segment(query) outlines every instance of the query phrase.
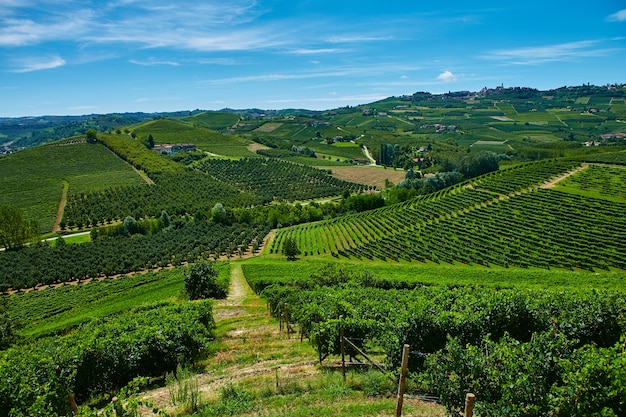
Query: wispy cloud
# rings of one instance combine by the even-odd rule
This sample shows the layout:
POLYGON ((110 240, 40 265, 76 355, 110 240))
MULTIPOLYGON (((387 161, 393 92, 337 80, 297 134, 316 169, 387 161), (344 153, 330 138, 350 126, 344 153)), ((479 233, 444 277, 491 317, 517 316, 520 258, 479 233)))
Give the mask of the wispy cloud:
POLYGON ((138 60, 134 59, 129 61, 129 62, 137 65, 146 66, 178 66, 181 64, 179 63, 174 61, 164 60, 160 60, 153 58, 149 58, 145 60, 138 60))
POLYGON ((437 79, 444 82, 452 82, 457 81, 458 77, 450 71, 447 70, 438 75, 437 79))
POLYGON ((382 63, 367 64, 356 66, 338 66, 322 68, 315 68, 311 70, 305 70, 297 72, 271 73, 250 75, 211 79, 201 82, 206 85, 222 85, 240 83, 269 82, 289 80, 298 80, 328 78, 334 78, 351 77, 351 83, 358 77, 375 75, 380 76, 386 74, 418 70, 420 67, 409 66, 395 62, 386 62, 382 63))
POLYGON ((563 61, 570 61, 582 58, 605 56, 619 50, 615 48, 601 48, 597 47, 603 42, 600 40, 588 40, 583 41, 543 46, 495 50, 487 53, 483 58, 494 60, 502 61, 507 64, 514 65, 535 65, 552 62, 563 61))
POLYGON ((14 63, 14 67, 17 67, 11 72, 19 73, 23 73, 51 69, 63 66, 66 64, 66 61, 62 58, 58 56, 54 56, 50 57, 43 57, 24 59, 16 60, 14 63))
POLYGON ((622 22, 626 21, 626 9, 622 9, 622 10, 608 16, 606 20, 610 22, 622 22))
POLYGON ((331 93, 329 97, 306 98, 298 99, 272 99, 264 101, 270 104, 286 104, 291 103, 314 102, 326 103, 329 102, 353 102, 366 103, 381 100, 388 97, 388 95, 380 94, 351 95, 338 95, 335 93, 331 93))
POLYGON ((90 24, 94 15, 92 11, 81 9, 71 11, 71 15, 58 14, 45 14, 39 20, 10 17, 0 17, 0 46, 6 46, 13 47, 36 44, 48 41, 61 40, 76 40, 90 29, 90 24))

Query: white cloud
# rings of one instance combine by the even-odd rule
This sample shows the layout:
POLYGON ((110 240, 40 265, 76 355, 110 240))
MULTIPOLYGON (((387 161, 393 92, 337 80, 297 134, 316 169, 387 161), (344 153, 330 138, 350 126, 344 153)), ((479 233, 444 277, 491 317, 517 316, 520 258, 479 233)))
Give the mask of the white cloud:
POLYGON ((447 70, 438 75, 437 79, 441 81, 448 82, 453 82, 457 80, 459 78, 450 71, 447 70))
POLYGON ((626 21, 626 9, 623 9, 607 17, 607 21, 614 22, 622 22, 626 21))
POLYGON ((17 73, 23 73, 36 71, 57 68, 65 65, 66 61, 60 57, 56 56, 52 57, 42 58, 24 59, 15 61, 15 66, 18 67, 11 72, 17 73))

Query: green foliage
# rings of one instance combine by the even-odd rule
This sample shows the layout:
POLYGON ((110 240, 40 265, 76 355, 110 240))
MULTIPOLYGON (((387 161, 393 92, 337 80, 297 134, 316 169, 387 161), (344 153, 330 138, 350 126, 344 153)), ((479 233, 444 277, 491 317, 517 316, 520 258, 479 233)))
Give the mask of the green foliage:
POLYGON ((31 344, 8 349, 0 357, 0 416, 19 415, 33 415, 32 410, 45 409, 48 415, 69 415, 68 393, 73 392, 78 403, 86 401, 90 397, 114 392, 127 384, 139 375, 151 377, 160 376, 175 369, 180 364, 190 363, 206 355, 209 349, 214 327, 210 302, 180 305, 164 303, 143 306, 130 310, 123 314, 83 325, 67 335, 41 339, 31 344))
POLYGON ((424 378, 427 388, 438 390, 442 402, 451 413, 462 410, 461 400, 466 392, 472 392, 481 400, 477 402, 476 412, 483 416, 542 416, 549 415, 567 417, 573 416, 580 417, 593 415, 620 416, 626 411, 623 400, 626 389, 626 379, 624 375, 624 360, 623 341, 611 347, 598 349, 590 344, 576 350, 564 336, 550 332, 535 334, 529 342, 521 343, 507 336, 496 342, 487 338, 477 345, 464 345, 452 338, 443 350, 428 357, 424 378))
POLYGON ((86 132, 86 139, 88 143, 96 143, 98 139, 97 135, 97 131, 94 129, 88 129, 86 132))
POLYGON ((138 394, 142 388, 145 388, 146 382, 146 378, 138 377, 129 383, 127 387, 122 388, 118 394, 102 409, 93 409, 88 406, 83 406, 79 407, 77 417, 139 417, 146 414, 141 409, 151 409, 151 414, 166 417, 169 415, 158 408, 151 402, 140 398, 138 394))
POLYGON ((216 203, 211 210, 211 221, 217 223, 226 224, 228 219, 226 211, 224 207, 221 203, 216 203))
POLYGON ((162 157, 146 148, 140 141, 130 139, 122 136, 112 135, 103 135, 100 139, 102 143, 110 149, 122 159, 130 163, 138 169, 146 171, 150 175, 166 173, 179 173, 183 172, 183 167, 162 157))
POLYGON ((14 207, 0 205, 0 244, 3 248, 8 249, 16 248, 32 241, 39 236, 39 226, 38 222, 24 219, 20 210, 14 207))
POLYGON ((590 196, 591 197, 604 198, 619 201, 626 202, 626 169, 601 166, 589 166, 578 173, 559 182, 557 189, 590 196))
POLYGON ((295 240, 292 238, 286 238, 283 244, 283 253, 289 261, 290 260, 295 260, 296 258, 300 253, 300 251, 295 240))
POLYGON ((211 298, 225 298, 227 294, 228 288, 217 281, 218 273, 213 263, 204 262, 198 262, 190 266, 188 274, 185 277, 185 291, 191 300, 211 298))
POLYGON ((263 292, 274 316, 288 311, 290 319, 316 347, 321 358, 340 353, 339 331, 366 349, 372 344, 383 348, 390 365, 399 366, 401 347, 409 343, 412 353, 408 366, 416 374, 422 389, 436 394, 451 413, 460 412, 465 393, 472 392, 480 399, 476 409, 482 416, 517 416, 622 415, 626 380, 623 375, 624 341, 626 330, 624 292, 530 290, 454 286, 423 286, 418 282, 402 290, 386 290, 379 279, 364 275, 360 281, 334 267, 325 267, 310 276, 325 277, 323 281, 335 286, 316 288, 297 278, 267 286, 263 292))

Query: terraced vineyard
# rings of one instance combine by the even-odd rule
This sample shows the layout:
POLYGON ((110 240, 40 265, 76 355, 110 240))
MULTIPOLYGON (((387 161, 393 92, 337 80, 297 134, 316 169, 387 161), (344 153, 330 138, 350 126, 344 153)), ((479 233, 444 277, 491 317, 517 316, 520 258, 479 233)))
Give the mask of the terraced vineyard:
POLYGON ((297 226, 279 230, 271 248, 272 253, 281 253, 283 241, 288 237, 294 238, 303 255, 329 254, 362 259, 407 260, 489 265, 579 268, 588 269, 626 268, 626 249, 622 244, 626 238, 626 221, 622 215, 626 210, 626 204, 538 188, 540 184, 575 167, 578 163, 549 161, 521 166, 481 177, 427 197, 373 211, 317 223, 297 226), (600 261, 592 254, 599 246, 606 255, 600 261), (563 224, 571 225, 565 231, 563 224))

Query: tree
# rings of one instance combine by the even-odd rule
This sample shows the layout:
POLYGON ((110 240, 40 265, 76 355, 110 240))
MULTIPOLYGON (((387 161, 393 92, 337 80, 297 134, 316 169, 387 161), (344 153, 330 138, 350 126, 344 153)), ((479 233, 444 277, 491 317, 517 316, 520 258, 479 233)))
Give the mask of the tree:
POLYGON ((224 298, 227 294, 227 289, 217 282, 218 272, 215 268, 213 263, 202 261, 191 265, 189 272, 185 277, 184 283, 185 285, 185 291, 191 300, 210 298, 224 298))
POLYGON ((297 256, 301 253, 294 238, 290 237, 287 237, 283 245, 283 254, 286 256, 287 260, 295 260, 297 256))
POLYGON ((224 207, 221 203, 216 203, 212 209, 211 212, 211 220, 215 223, 219 223, 226 224, 226 223, 228 219, 228 215, 224 207))
POLYGON ((0 206, 0 243, 5 249, 9 249, 21 246, 26 243, 33 240, 39 236, 39 225, 37 221, 23 219, 22 215, 19 209, 9 206, 0 206))
POLYGON ((88 143, 96 143, 97 141, 97 131, 94 129, 88 129, 86 132, 86 139, 88 143))
POLYGON ((150 149, 154 148, 155 144, 153 136, 151 134, 145 139, 144 140, 144 145, 149 149, 150 149))

